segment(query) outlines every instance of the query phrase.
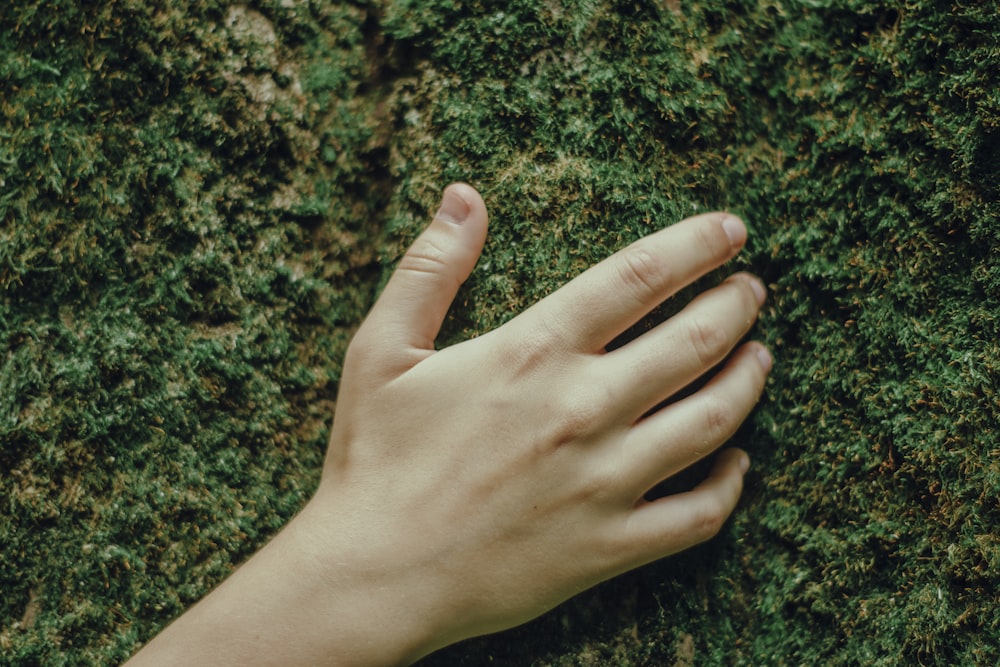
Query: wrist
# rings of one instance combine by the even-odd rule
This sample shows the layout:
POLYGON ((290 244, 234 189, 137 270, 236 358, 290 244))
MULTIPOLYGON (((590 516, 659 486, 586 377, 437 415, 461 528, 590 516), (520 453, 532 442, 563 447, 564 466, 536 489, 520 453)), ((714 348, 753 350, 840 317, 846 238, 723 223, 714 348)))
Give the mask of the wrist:
POLYGON ((384 509, 358 508, 357 498, 322 487, 286 531, 289 547, 301 555, 316 595, 317 611, 310 615, 320 617, 318 635, 324 638, 326 656, 337 656, 327 664, 374 665, 405 665, 464 637, 454 632, 457 622, 450 605, 456 597, 454 587, 445 582, 435 566, 433 550, 424 550, 428 545, 404 527, 383 525, 384 509))
POLYGON ((291 665, 384 666, 409 664, 448 643, 435 619, 445 616, 425 613, 432 598, 430 580, 408 567, 408 561, 369 528, 360 531, 352 517, 332 515, 338 506, 313 499, 277 536, 218 587, 139 652, 128 665, 291 665))

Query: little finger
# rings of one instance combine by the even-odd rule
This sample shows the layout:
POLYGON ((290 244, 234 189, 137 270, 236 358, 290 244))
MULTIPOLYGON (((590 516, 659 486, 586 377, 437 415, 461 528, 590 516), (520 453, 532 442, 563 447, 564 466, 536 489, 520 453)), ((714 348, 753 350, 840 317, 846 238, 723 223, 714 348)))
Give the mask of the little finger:
POLYGON ((622 475, 631 482, 636 499, 651 488, 713 452, 733 435, 752 410, 761 396, 772 362, 768 350, 760 343, 748 343, 740 348, 711 381, 694 394, 664 407, 633 426, 627 437, 616 444, 623 449, 614 454, 614 460, 627 462, 622 475))

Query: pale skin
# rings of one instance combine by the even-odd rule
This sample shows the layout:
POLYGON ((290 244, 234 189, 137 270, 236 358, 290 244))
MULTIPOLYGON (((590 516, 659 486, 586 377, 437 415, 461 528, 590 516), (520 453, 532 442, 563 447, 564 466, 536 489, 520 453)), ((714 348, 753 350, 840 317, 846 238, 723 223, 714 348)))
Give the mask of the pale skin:
POLYGON ((722 449, 706 478, 691 490, 650 501, 643 498, 652 487, 722 447, 758 402, 772 363, 768 350, 758 342, 740 343, 755 321, 766 294, 760 280, 741 272, 701 294, 677 315, 610 353, 607 344, 676 291, 737 255, 747 239, 742 221, 725 213, 700 214, 644 238, 601 262, 501 327, 474 339, 437 351, 433 343, 457 291, 473 270, 487 234, 487 207, 473 187, 457 183, 446 189, 439 213, 408 251, 349 347, 322 480, 314 497, 280 534, 222 584, 141 650, 128 665, 331 665, 376 666, 408 664, 450 643, 521 624, 601 581, 705 541, 717 533, 736 506, 749 460, 741 449, 722 449), (700 390, 672 402, 669 398, 718 367, 700 390))

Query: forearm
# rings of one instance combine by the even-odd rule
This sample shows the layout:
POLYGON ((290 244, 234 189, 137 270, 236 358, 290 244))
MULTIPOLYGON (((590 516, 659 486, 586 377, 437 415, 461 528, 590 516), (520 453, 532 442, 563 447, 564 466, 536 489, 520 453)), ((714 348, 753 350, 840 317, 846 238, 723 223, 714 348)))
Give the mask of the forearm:
POLYGON ((221 585, 161 633, 128 663, 128 667, 155 665, 321 665, 382 666, 408 664, 437 647, 429 616, 418 607, 429 602, 419 578, 398 568, 403 561, 398 554, 377 553, 378 541, 358 535, 347 521, 340 540, 318 508, 311 504, 268 544, 221 585))

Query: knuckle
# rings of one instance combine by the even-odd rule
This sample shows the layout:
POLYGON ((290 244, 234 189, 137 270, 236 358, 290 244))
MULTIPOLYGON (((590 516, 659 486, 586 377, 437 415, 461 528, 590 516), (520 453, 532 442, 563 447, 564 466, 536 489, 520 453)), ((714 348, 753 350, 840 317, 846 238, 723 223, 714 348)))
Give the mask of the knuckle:
MULTIPOLYGON (((593 392, 577 392, 563 396, 553 403, 551 410, 547 410, 549 416, 550 432, 548 441, 553 450, 587 438, 594 434, 599 428, 605 411, 603 403, 596 398, 593 392)), ((604 476, 599 476, 602 481, 604 476)))
POLYGON ((617 488, 617 480, 612 473, 604 469, 596 469, 582 474, 577 482, 577 491, 573 499, 575 504, 588 503, 594 503, 601 504, 605 499, 614 495, 613 490, 617 488))
POLYGON ((447 272, 449 267, 448 256, 445 250, 428 238, 420 238, 410 246, 400 261, 397 270, 403 272, 424 273, 428 274, 439 275, 447 272))
POLYGON ((702 419, 706 436, 714 446, 728 437, 732 426, 732 410, 729 404, 715 397, 704 397, 702 404, 702 419))
POLYGON ((662 292, 670 281, 670 272, 666 265, 652 254, 647 248, 640 244, 633 244, 620 252, 617 266, 621 282, 625 289, 639 302, 645 303, 662 292))
POLYGON ((556 429, 554 440, 557 444, 566 444, 592 432, 600 414, 600 409, 588 401, 579 399, 564 401, 555 420, 556 429))
POLYGON ((627 504, 634 502, 633 489, 627 469, 622 466, 616 457, 596 457, 587 459, 585 463, 577 469, 575 477, 576 491, 573 502, 580 503, 588 503, 599 506, 616 505, 623 502, 627 504))
POLYGON ((693 517, 693 532, 700 541, 705 541, 717 535, 723 527, 729 515, 726 507, 719 500, 711 500, 698 506, 693 517))
POLYGON ((700 363, 706 366, 715 364, 725 353, 728 343, 725 332, 722 328, 703 318, 691 318, 687 325, 687 333, 689 341, 700 363))
POLYGON ((543 321, 537 326, 526 328, 527 334, 522 331, 522 335, 511 337, 505 346, 504 355, 507 367, 512 383, 537 376, 553 358, 560 348, 558 344, 558 336, 554 328, 543 321))

